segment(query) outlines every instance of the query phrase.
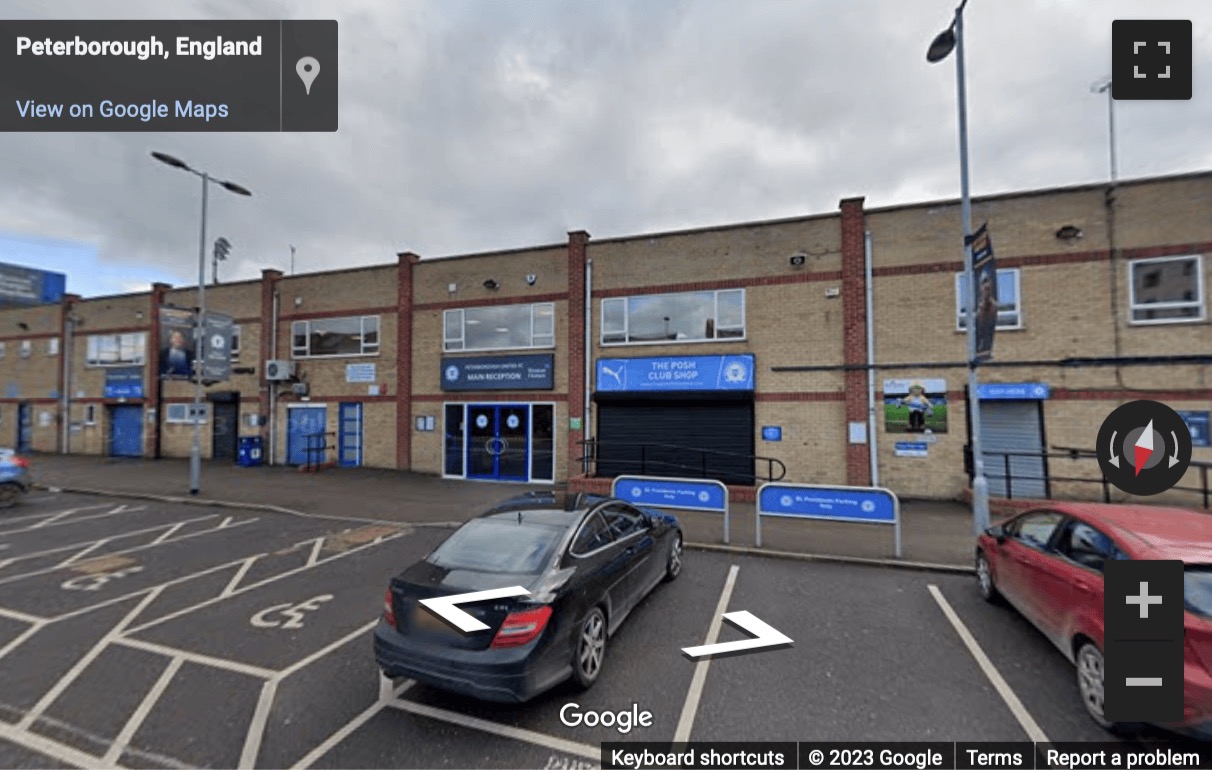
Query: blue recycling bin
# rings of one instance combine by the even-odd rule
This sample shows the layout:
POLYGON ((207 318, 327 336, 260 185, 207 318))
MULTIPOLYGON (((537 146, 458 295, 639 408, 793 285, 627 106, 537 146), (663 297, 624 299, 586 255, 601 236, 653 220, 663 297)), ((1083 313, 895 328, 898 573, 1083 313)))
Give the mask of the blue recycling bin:
POLYGON ((263 462, 263 440, 261 436, 241 436, 238 443, 237 462, 238 466, 247 467, 260 466, 263 462))

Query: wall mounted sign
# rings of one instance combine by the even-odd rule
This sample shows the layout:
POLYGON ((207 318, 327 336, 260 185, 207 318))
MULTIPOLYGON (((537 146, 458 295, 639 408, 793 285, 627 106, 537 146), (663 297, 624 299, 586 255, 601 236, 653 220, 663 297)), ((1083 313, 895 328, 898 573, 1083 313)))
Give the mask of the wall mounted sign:
POLYGON ((1050 388, 1046 383, 1034 382, 1023 382, 1019 383, 986 383, 978 385, 978 395, 981 400, 1047 400, 1050 395, 1050 388))
POLYGON ((945 379, 924 378, 920 379, 884 379, 884 394, 885 428, 888 433, 947 433, 948 427, 947 385, 945 379))
POLYGON ((1209 411, 1186 411, 1180 410, 1178 413, 1186 425, 1191 436, 1192 446, 1197 447, 1209 447, 1211 443, 1209 432, 1209 411))
POLYGON ((899 441, 895 443, 894 452, 896 457, 912 457, 923 458, 928 457, 928 453, 929 443, 924 441, 920 442, 913 442, 899 441))
POLYGON ((596 369, 596 388, 598 392, 691 391, 752 391, 754 387, 754 356, 750 354, 713 356, 680 356, 621 359, 598 359, 596 369))
POLYGON ((442 391, 525 390, 554 390, 554 354, 534 354, 525 355, 483 356, 442 358, 441 387, 442 391))
POLYGON ((104 398, 144 398, 143 367, 119 367, 107 369, 105 375, 104 398))
POLYGON ((346 383, 372 383, 376 382, 376 365, 373 363, 354 363, 346 365, 346 383))
POLYGON ((780 442, 782 439, 782 430, 781 426, 762 426, 762 440, 770 442, 780 442))

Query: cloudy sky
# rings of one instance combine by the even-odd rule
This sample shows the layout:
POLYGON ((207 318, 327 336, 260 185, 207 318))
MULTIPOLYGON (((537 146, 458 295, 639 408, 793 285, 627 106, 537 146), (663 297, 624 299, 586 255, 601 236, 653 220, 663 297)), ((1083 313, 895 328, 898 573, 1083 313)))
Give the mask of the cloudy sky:
MULTIPOLYGON (((253 189, 255 198, 211 194, 211 233, 235 244, 223 274, 230 278, 255 278, 262 267, 286 268, 293 243, 299 272, 386 262, 405 249, 430 257, 559 242, 574 228, 602 237, 832 211, 841 197, 864 195, 871 207, 958 195, 954 66, 925 62, 924 49, 951 18, 956 0, 322 0, 3 1, 5 18, 338 19, 340 26, 340 130, 334 134, 8 134, 1 137, 0 260, 49 266, 69 273, 69 290, 89 295, 141 289, 154 279, 189 285, 196 275, 198 193, 187 177, 149 159, 148 151, 159 149, 253 189)), ((1119 102, 1117 116, 1121 178, 1212 169, 1212 3, 1202 0, 970 0, 966 20, 973 192, 979 194, 1098 181, 1108 176, 1107 101, 1090 87, 1110 74, 1111 21, 1118 18, 1184 18, 1194 22, 1194 98, 1188 102, 1119 102)))

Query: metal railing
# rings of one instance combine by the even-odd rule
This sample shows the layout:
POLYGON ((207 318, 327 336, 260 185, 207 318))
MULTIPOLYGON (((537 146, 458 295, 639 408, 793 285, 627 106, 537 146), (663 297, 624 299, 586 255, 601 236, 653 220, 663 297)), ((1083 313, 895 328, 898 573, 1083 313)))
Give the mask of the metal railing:
POLYGON ((327 466, 327 453, 333 446, 328 443, 328 438, 336 436, 335 432, 317 432, 303 435, 306 441, 305 452, 307 456, 306 464, 300 469, 306 472, 315 472, 327 466))
POLYGON ((652 442, 603 442, 596 439, 577 441, 584 450, 580 460, 590 476, 609 477, 626 474, 703 478, 710 478, 733 484, 753 485, 759 482, 780 481, 786 476, 786 465, 777 458, 652 442), (765 465, 765 474, 759 473, 757 468, 765 465), (741 465, 748 466, 748 471, 741 470, 741 465))
MULTIPOLYGON (((1015 499, 1015 480, 1019 481, 1019 499, 1039 497, 1034 494, 1021 494, 1029 481, 1035 490, 1042 481, 1044 491, 1043 499, 1052 499, 1054 485, 1058 483, 1075 484, 1096 484, 1102 488, 1102 501, 1108 503, 1112 501, 1112 485, 1097 467, 1097 453, 1093 450, 1070 447, 1051 447, 1056 451, 1022 452, 1004 452, 982 451, 986 458, 985 475, 990 482, 1003 481, 1005 485, 1005 499, 1015 499), (1076 476, 1072 475, 1058 475, 1052 472, 1053 460, 1060 460, 1072 462, 1092 462, 1095 466, 1097 475, 1076 476), (1033 475, 1016 472, 1014 458, 1031 458, 1041 460, 1037 467, 1042 473, 1033 475), (991 463, 988 458, 998 458, 991 463)), ((1212 509, 1212 462, 1192 460, 1189 468, 1195 470, 1198 477, 1198 486, 1180 485, 1171 488, 1179 491, 1195 493, 1201 497, 1203 509, 1212 509)), ((965 471, 971 481, 973 473, 970 444, 964 448, 965 471)))

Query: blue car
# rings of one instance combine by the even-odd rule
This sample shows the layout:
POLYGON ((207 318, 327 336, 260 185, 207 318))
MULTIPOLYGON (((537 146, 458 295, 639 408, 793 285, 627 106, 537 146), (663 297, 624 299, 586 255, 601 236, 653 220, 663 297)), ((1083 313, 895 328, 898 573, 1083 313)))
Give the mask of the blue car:
POLYGON ((435 687, 489 701, 523 702, 569 679, 582 689, 592 686, 602 674, 609 639, 640 601, 662 582, 675 579, 682 569, 683 533, 675 516, 610 498, 559 493, 531 493, 511 499, 463 525, 430 554, 394 577, 386 591, 382 619, 375 631, 374 649, 379 668, 391 679, 407 677, 435 687), (465 634, 431 612, 420 600, 516 586, 526 588, 528 595, 468 604, 459 606, 487 628, 465 634))
POLYGON ((20 496, 28 492, 31 483, 31 479, 28 460, 16 454, 14 450, 0 448, 0 508, 9 508, 16 504, 20 496))

